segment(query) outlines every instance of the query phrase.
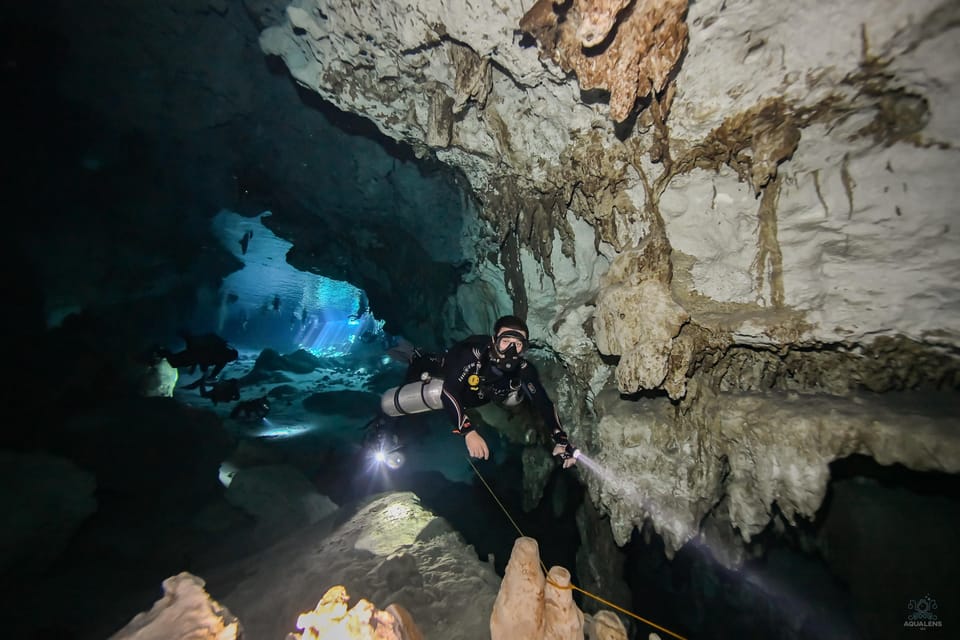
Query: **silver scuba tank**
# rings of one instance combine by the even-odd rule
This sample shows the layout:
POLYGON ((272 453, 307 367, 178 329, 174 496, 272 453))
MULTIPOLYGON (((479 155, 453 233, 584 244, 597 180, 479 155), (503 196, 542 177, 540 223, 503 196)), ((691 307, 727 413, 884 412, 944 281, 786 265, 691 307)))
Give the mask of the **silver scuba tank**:
POLYGON ((442 398, 443 379, 429 378, 423 381, 416 381, 390 389, 381 396, 381 409, 387 415, 393 417, 443 409, 442 398))

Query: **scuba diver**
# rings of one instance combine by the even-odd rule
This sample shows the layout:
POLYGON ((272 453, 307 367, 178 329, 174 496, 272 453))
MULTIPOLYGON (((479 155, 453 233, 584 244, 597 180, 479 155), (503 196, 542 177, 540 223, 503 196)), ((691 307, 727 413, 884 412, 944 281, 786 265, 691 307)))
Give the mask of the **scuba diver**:
POLYGON ((372 434, 368 441, 379 442, 391 439, 396 444, 396 436, 388 433, 386 428, 391 419, 410 414, 443 409, 456 425, 452 432, 463 436, 469 456, 486 460, 489 456, 488 444, 472 424, 465 410, 495 402, 511 407, 527 399, 538 412, 554 445, 552 455, 558 458, 565 469, 575 464, 579 454, 563 429, 554 405, 541 383, 536 368, 524 358, 528 345, 529 331, 524 321, 512 314, 498 319, 493 328, 493 336, 483 335, 472 336, 455 344, 442 354, 424 353, 417 349, 412 350, 404 384, 387 391, 381 398, 382 415, 370 422, 372 434))
POLYGON ((173 368, 187 368, 191 374, 199 367, 207 380, 215 379, 227 364, 238 359, 239 355, 237 350, 229 346, 225 340, 216 334, 207 334, 196 336, 181 331, 181 336, 186 344, 186 348, 175 354, 164 348, 158 349, 156 354, 160 358, 165 358, 173 368), (206 374, 209 367, 213 367, 208 378, 206 374))
POLYGON ((258 398, 242 401, 233 407, 230 413, 231 418, 239 420, 258 420, 264 418, 269 414, 271 407, 268 395, 258 398))
MULTIPOLYGON (((213 381, 208 388, 207 384, 210 379, 202 376, 199 381, 199 392, 201 397, 211 400, 215 406, 221 402, 230 402, 240 400, 240 389, 239 380, 232 378, 221 380, 213 381)), ((193 387, 196 383, 192 385, 188 385, 183 388, 193 387)))

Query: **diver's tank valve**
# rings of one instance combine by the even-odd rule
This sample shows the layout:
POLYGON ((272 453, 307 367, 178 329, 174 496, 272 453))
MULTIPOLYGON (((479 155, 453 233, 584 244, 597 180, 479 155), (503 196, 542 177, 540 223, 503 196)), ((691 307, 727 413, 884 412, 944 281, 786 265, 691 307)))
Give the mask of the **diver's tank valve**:
POLYGON ((511 379, 509 384, 510 390, 506 397, 501 402, 502 405, 508 407, 514 407, 518 405, 523 401, 522 384, 520 380, 515 378, 516 379, 511 379))
POLYGON ((388 390, 381 396, 381 409, 386 415, 394 417, 443 409, 442 398, 443 380, 426 376, 422 380, 409 383, 388 390))

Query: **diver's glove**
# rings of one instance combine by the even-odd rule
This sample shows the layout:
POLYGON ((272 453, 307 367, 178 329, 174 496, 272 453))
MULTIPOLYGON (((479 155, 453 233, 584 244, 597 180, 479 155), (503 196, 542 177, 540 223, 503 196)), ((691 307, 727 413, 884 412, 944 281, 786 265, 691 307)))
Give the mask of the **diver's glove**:
POLYGON ((567 434, 561 430, 557 430, 552 433, 552 438, 555 445, 551 456, 558 457, 561 461, 564 469, 571 467, 576 464, 579 451, 570 444, 567 434))

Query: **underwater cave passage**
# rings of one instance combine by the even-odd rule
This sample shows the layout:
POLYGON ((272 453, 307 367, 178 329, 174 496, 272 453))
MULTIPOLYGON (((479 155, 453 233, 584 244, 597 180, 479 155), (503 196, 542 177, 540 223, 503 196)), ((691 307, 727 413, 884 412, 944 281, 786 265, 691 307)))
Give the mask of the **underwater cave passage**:
POLYGON ((261 220, 271 213, 265 212, 253 219, 224 209, 213 220, 214 231, 222 243, 245 266, 226 277, 220 289, 198 311, 200 322, 240 349, 258 351, 268 347, 284 354, 303 349, 319 357, 346 355, 359 340, 372 340, 381 335, 383 323, 373 316, 364 291, 350 283, 300 271, 286 262, 285 257, 292 244, 276 236, 261 220))

